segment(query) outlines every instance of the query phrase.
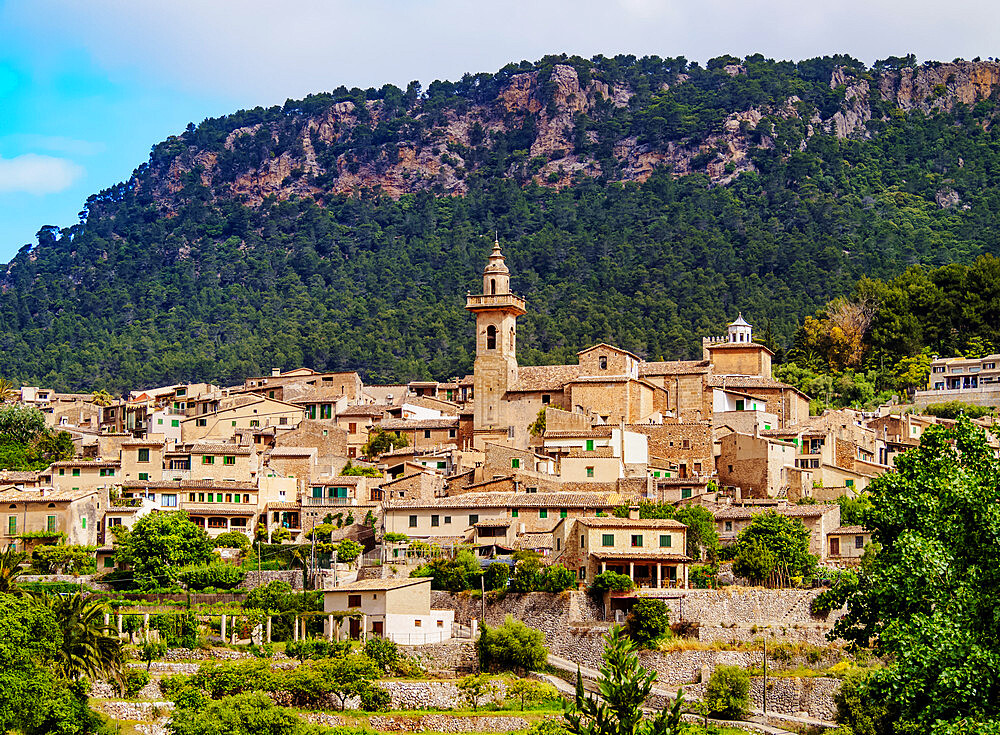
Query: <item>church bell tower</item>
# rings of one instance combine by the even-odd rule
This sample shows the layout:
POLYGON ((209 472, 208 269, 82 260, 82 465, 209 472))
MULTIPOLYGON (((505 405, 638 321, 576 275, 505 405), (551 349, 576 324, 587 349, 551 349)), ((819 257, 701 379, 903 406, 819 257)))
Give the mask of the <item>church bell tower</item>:
POLYGON ((476 355, 474 367, 474 443, 478 449, 486 441, 507 442, 509 425, 504 397, 508 389, 517 381, 518 367, 516 357, 516 318, 525 313, 525 300, 510 292, 510 275, 497 238, 483 274, 483 293, 479 295, 468 295, 466 308, 476 316, 476 355))

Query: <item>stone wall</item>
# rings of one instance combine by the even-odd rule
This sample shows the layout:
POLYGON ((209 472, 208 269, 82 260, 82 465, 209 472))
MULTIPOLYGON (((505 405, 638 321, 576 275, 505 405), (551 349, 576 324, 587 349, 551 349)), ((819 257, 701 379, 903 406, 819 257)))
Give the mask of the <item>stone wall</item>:
POLYGON ((288 582, 295 589, 300 591, 303 587, 303 575, 301 570, 263 570, 259 572, 255 570, 250 570, 246 573, 242 588, 248 591, 257 587, 263 586, 273 581, 278 580, 288 582))
POLYGON ((450 642, 429 644, 414 646, 400 646, 401 651, 418 663, 429 676, 445 678, 463 676, 474 671, 477 666, 477 656, 474 642, 450 642))
MULTIPOLYGON (((823 677, 769 677, 767 685, 767 706, 768 712, 797 716, 804 716, 833 722, 836 715, 836 708, 833 697, 840 687, 841 683, 839 679, 823 677)), ((752 677, 750 692, 751 709, 761 710, 763 705, 763 677, 752 677)), ((685 688, 685 694, 694 698, 702 698, 706 684, 697 684, 685 688)))

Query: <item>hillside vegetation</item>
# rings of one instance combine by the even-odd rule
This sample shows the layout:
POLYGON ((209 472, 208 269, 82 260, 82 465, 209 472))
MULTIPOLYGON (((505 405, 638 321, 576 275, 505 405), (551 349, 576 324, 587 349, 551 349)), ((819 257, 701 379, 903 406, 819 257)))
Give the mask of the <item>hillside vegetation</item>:
MULTIPOLYGON (((697 357, 702 335, 717 334, 740 309, 769 343, 816 369, 832 361, 802 334, 803 319, 839 296, 867 294, 877 314, 883 303, 922 319, 903 287, 924 294, 920 279, 939 278, 916 269, 891 288, 861 278, 892 280, 912 266, 942 267, 998 253, 1000 138, 995 121, 1000 65, 990 62, 925 63, 890 58, 871 69, 846 56, 782 63, 755 57, 714 59, 703 67, 682 59, 553 57, 426 87, 344 90, 205 121, 158 145, 130 180, 88 199, 80 224, 63 230, 47 226, 0 274, 0 366, 13 380, 64 389, 125 388, 197 379, 228 383, 275 368, 357 369, 368 382, 451 377, 472 369, 472 320, 463 310, 465 292, 475 291, 495 230, 504 245, 516 289, 530 304, 520 328, 521 362, 563 361, 591 342, 610 341, 651 359, 697 357)), ((911 322, 875 321, 881 341, 850 362, 834 360, 840 370, 937 351, 995 345, 997 319, 964 306, 953 323, 914 331, 911 322)), ((994 260, 975 269, 976 290, 995 308, 998 276, 994 260)), ((954 303, 968 283, 944 277, 942 287, 954 303)))

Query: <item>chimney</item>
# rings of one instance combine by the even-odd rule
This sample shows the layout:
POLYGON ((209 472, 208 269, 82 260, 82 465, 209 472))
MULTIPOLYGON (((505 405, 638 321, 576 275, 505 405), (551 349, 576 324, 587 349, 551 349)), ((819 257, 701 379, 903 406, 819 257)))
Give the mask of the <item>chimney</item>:
POLYGON ((271 377, 276 377, 280 376, 281 372, 280 368, 272 368, 271 373, 271 377))
POLYGON ((628 517, 631 520, 638 520, 640 517, 640 511, 638 506, 629 506, 628 517))

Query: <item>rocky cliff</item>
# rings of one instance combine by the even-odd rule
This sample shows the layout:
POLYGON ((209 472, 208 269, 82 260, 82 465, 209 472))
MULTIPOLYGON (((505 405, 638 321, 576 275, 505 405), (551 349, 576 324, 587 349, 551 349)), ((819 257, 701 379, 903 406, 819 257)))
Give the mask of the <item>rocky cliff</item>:
MULTIPOLYGON (((723 184, 741 171, 754 170, 753 153, 775 147, 775 126, 792 121, 803 128, 802 142, 821 131, 841 137, 867 136, 869 123, 903 113, 948 113, 995 97, 1000 81, 999 63, 956 61, 877 72, 836 66, 825 81, 840 104, 824 111, 795 94, 757 104, 733 107, 696 134, 652 139, 633 123, 678 92, 693 76, 681 72, 644 95, 624 81, 609 83, 568 63, 509 75, 489 98, 451 100, 447 105, 434 104, 425 96, 402 102, 388 98, 339 100, 305 110, 293 104, 255 124, 226 128, 227 119, 204 123, 224 127, 220 145, 206 148, 192 132, 169 140, 155 150, 148 177, 141 177, 138 184, 166 206, 191 182, 191 174, 216 197, 231 197, 254 206, 269 197, 309 196, 321 202, 325 196, 375 190, 393 197, 424 190, 440 194, 465 194, 471 178, 487 166, 523 183, 563 187, 581 175, 617 181, 645 181, 658 167, 667 167, 677 175, 700 171, 723 184), (631 120, 619 126, 599 124, 607 120, 631 120)), ((723 66, 722 73, 734 78, 748 75, 747 65, 735 63, 723 66)))

